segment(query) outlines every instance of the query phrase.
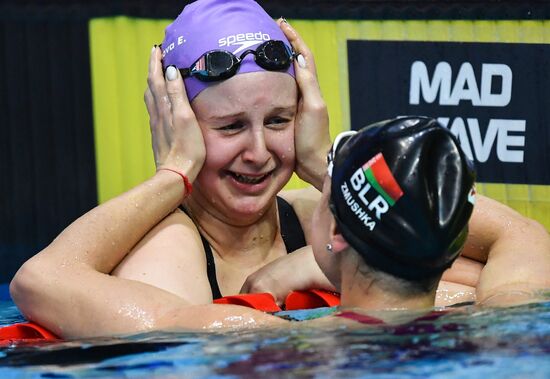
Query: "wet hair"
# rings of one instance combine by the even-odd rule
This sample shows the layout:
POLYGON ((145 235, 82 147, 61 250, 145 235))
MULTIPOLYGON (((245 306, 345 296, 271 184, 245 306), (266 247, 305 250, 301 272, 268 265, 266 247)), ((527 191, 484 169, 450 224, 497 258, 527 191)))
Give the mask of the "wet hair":
MULTIPOLYGON (((418 296, 422 296, 430 293, 436 289, 441 278, 442 273, 417 279, 404 279, 367 265, 364 261, 361 261, 358 268, 359 272, 366 278, 373 280, 381 290, 390 293, 392 293, 402 298, 408 298, 418 296)), ((355 251, 352 253, 357 254, 361 257, 361 255, 355 251)))

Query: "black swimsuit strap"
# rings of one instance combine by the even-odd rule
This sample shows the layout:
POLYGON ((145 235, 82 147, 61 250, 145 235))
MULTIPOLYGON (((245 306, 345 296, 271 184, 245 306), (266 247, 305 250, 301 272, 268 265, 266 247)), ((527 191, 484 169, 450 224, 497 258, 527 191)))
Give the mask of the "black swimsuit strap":
MULTIPOLYGON (((207 277, 211 288, 213 300, 218 299, 222 297, 217 280, 215 264, 213 253, 211 247, 209 243, 197 227, 197 231, 200 235, 203 246, 204 251, 207 265, 206 269, 207 271, 207 277)), ((188 216, 191 217, 187 211, 183 206, 178 207, 188 216)))
MULTIPOLYGON (((287 253, 291 253, 300 248, 306 246, 305 236, 297 215, 291 205, 281 197, 277 197, 280 231, 287 253)), ((207 265, 207 275, 211 288, 213 300, 223 297, 221 293, 217 279, 214 256, 210 244, 197 228, 204 248, 207 265)), ((179 208, 189 216, 186 210, 181 206, 179 208)))
POLYGON ((281 197, 277 196, 277 200, 279 216, 280 233, 285 245, 288 254, 307 245, 305 239, 302 227, 300 223, 297 215, 292 206, 285 200, 281 197))
POLYGON ((207 265, 207 275, 210 285, 212 293, 213 300, 218 299, 222 297, 217 280, 215 263, 213 253, 211 247, 209 243, 203 235, 199 231, 203 245, 205 253, 207 265))

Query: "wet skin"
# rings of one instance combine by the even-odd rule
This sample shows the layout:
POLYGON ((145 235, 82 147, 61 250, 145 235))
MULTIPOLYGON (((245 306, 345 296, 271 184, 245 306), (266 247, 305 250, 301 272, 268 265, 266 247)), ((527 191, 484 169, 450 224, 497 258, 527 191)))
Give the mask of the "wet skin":
POLYGON ((199 207, 207 210, 213 216, 223 222, 233 225, 249 225, 253 223, 272 206, 274 198, 289 180, 295 167, 294 134, 294 122, 297 104, 297 85, 289 74, 269 72, 256 72, 239 75, 206 89, 193 100, 192 106, 202 131, 206 150, 206 159, 194 184, 196 189, 188 203, 190 208, 199 207))

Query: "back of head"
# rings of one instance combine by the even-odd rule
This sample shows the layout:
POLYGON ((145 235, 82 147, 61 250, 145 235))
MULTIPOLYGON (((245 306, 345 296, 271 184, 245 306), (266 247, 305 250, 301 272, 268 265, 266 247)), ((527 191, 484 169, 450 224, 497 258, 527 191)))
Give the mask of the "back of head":
POLYGON ((368 266, 402 279, 417 281, 437 277, 450 266, 462 248, 468 232, 467 224, 474 205, 473 189, 475 177, 472 162, 466 157, 452 133, 433 119, 424 117, 402 117, 367 126, 348 139, 335 154, 332 173, 331 207, 340 231, 346 240, 361 256, 368 266))
MULTIPOLYGON (((178 17, 165 29, 165 38, 162 44, 163 58, 163 67, 173 65, 180 69, 189 68, 200 56, 209 51, 216 50, 225 50, 237 56, 248 49, 253 49, 262 43, 269 40, 279 40, 285 42, 290 48, 290 44, 276 22, 254 0, 198 0, 186 6, 178 17)), ((184 81, 190 102, 203 90, 214 83, 208 83, 189 76, 184 81)), ((253 55, 245 56, 238 73, 256 72, 265 70, 254 62, 253 55)), ((286 72, 294 76, 293 65, 286 72)))

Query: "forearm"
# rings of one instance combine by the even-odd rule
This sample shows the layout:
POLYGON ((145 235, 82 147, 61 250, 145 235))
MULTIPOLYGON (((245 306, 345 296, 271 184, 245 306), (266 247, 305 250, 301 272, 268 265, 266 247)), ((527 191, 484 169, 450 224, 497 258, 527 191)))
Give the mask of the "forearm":
MULTIPOLYGON (((43 275, 35 276, 40 286, 46 287, 45 296, 39 296, 34 290, 20 305, 20 309, 27 319, 37 322, 62 338, 82 338, 102 336, 125 335, 158 330, 211 330, 247 328, 284 323, 280 319, 248 308, 224 305, 190 305, 177 296, 152 286, 140 282, 112 277, 87 269, 80 270, 78 275, 74 271, 62 269, 60 273, 65 277, 65 281, 74 285, 60 285, 59 281, 46 279, 43 275), (86 281, 86 286, 78 285, 86 281)), ((20 282, 11 289, 16 294, 23 290, 24 282, 20 282)), ((48 268, 46 273, 51 273, 48 268)))
POLYGON ((326 155, 331 145, 329 129, 329 118, 326 104, 322 97, 317 77, 313 55, 299 34, 285 21, 281 18, 278 23, 291 44, 294 50, 300 53, 302 64, 295 64, 296 79, 300 94, 298 105, 298 111, 295 122, 296 174, 303 180, 314 186, 317 190, 321 191, 326 170, 326 155))
POLYGON ((323 183, 327 168, 326 155, 330 146, 323 146, 325 147, 320 147, 310 153, 307 159, 301 160, 298 158, 296 173, 301 179, 315 187, 318 191, 322 191, 323 183))
POLYGON ((315 260, 310 246, 306 246, 293 252, 270 263, 260 269, 248 277, 240 291, 242 293, 271 293, 279 305, 283 304, 288 294, 292 291, 298 290, 319 289, 323 289, 334 291, 335 288, 323 273, 315 260), (299 272, 296 272, 296 268, 299 268, 299 272))
POLYGON ((292 265, 295 267, 301 267, 301 273, 298 279, 290 290, 324 289, 324 290, 335 291, 336 289, 332 283, 323 272, 316 261, 311 246, 307 246, 298 250, 291 254, 296 254, 296 258, 300 261, 299 265, 292 265))
POLYGON ((135 281, 121 279, 96 272, 86 266, 69 268, 65 267, 56 268, 46 265, 37 260, 23 266, 18 273, 22 277, 12 281, 10 288, 12 296, 21 312, 28 320, 36 322, 63 338, 78 338, 128 334, 156 329, 158 319, 165 309, 167 304, 181 305, 182 300, 176 296, 151 286, 135 281))

